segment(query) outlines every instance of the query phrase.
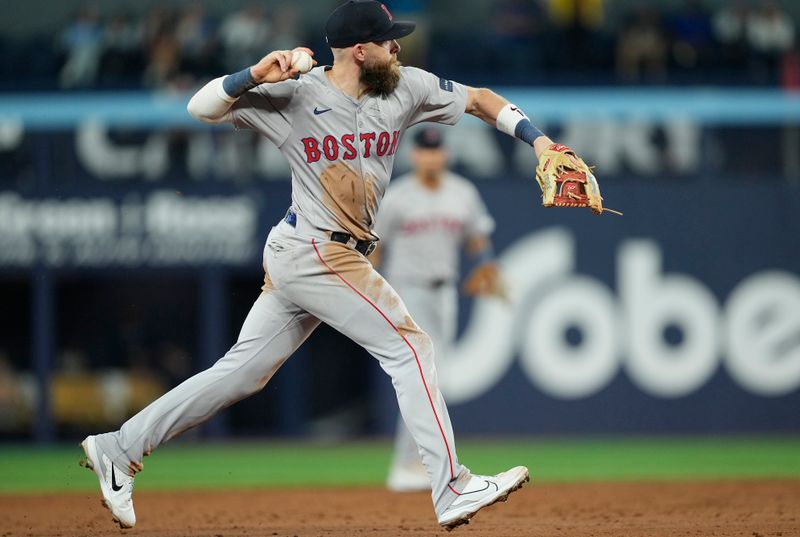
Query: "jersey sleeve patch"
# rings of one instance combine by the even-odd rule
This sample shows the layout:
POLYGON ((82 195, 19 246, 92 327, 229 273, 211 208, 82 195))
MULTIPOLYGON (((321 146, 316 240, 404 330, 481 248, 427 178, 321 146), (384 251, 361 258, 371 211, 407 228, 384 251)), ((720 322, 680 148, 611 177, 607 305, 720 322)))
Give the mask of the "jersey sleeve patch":
POLYGON ((453 90, 453 81, 442 78, 439 78, 439 85, 441 89, 445 91, 452 92, 453 90))

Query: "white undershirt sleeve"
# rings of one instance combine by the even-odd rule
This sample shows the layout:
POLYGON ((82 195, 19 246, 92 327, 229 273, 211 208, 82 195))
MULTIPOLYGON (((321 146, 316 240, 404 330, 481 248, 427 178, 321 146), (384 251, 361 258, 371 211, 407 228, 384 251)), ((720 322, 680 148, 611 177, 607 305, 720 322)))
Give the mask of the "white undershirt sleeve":
POLYGON ((233 117, 230 111, 231 106, 235 103, 237 99, 226 94, 223 88, 222 82, 224 77, 219 77, 212 80, 195 93, 188 103, 187 108, 190 115, 197 119, 206 123, 216 124, 223 123, 229 123, 233 121, 233 117))

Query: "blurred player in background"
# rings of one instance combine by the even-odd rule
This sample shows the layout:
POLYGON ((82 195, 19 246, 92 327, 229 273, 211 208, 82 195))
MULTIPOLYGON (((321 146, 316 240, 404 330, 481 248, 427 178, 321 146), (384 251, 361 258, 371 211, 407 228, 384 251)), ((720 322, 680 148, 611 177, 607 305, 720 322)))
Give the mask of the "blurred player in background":
MULTIPOLYGON (((375 230, 382 240, 370 258, 402 298, 413 318, 432 339, 436 357, 448 353, 456 335, 459 267, 461 252, 463 248, 476 265, 462 287, 468 295, 499 293, 498 273, 489 236, 495 225, 474 185, 468 180, 447 169, 448 157, 441 130, 432 126, 418 130, 414 139, 415 147, 412 152, 413 171, 393 180, 385 195, 375 230)), ((398 422, 393 458, 387 481, 388 489, 399 492, 430 490, 431 481, 422 463, 417 445, 401 417, 398 422)))

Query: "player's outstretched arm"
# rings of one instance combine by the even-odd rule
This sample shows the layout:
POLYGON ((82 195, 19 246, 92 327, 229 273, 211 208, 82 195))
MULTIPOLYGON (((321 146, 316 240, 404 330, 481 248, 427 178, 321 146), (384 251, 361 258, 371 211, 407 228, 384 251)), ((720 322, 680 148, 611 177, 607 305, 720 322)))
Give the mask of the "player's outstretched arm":
POLYGON ((468 88, 466 112, 482 120, 503 132, 519 139, 532 146, 539 161, 536 172, 536 178, 542 191, 542 199, 544 207, 588 207, 596 214, 601 214, 606 211, 618 214, 622 213, 603 207, 598 183, 592 171, 570 147, 555 143, 530 122, 529 118, 520 109, 492 91, 485 88, 468 88))
POLYGON ((518 108, 501 96, 486 88, 473 88, 469 87, 467 91, 467 101, 466 112, 496 128, 512 136, 519 138, 533 147, 537 158, 554 142, 532 125, 526 115, 518 108))
POLYGON ((187 110, 192 116, 201 121, 213 124, 231 122, 230 108, 244 93, 257 86, 264 83, 275 83, 296 77, 301 71, 300 67, 292 65, 292 59, 294 54, 299 51, 305 52, 311 57, 314 52, 305 47, 298 47, 292 50, 281 50, 271 52, 254 65, 236 73, 216 78, 208 83, 191 98, 187 106, 187 110))

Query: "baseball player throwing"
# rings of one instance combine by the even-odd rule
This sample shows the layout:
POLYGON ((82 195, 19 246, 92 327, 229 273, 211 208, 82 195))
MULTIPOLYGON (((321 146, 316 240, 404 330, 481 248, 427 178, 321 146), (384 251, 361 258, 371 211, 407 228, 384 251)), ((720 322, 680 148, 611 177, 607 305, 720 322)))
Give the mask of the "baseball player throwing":
POLYGON ((388 183, 399 138, 407 127, 425 121, 455 124, 465 111, 532 145, 538 156, 552 143, 515 107, 488 89, 469 88, 419 69, 398 66, 399 39, 413 32, 414 23, 394 21, 385 6, 374 0, 350 1, 336 8, 326 22, 327 41, 333 52, 333 66, 320 66, 299 77, 300 68, 292 63, 293 52, 313 53, 307 49, 272 51, 256 64, 237 73, 211 80, 190 99, 188 113, 206 123, 227 123, 257 131, 274 143, 289 161, 292 171, 292 201, 286 215, 268 234, 263 255, 265 275, 262 291, 243 323, 237 342, 218 362, 169 391, 112 432, 89 436, 82 442, 87 464, 98 477, 105 504, 121 527, 133 527, 136 521, 132 499, 135 472, 143 470, 142 457, 173 437, 209 419, 221 409, 262 389, 272 376, 321 322, 326 322, 367 349, 391 377, 403 418, 416 443, 432 483, 432 498, 439 525, 450 529, 467 522, 479 509, 503 499, 529 479, 526 467, 516 467, 494 476, 474 476, 457 458, 450 420, 437 383, 431 338, 413 321, 400 297, 366 259, 379 237, 372 231, 378 207, 388 183))
MULTIPOLYGON (((447 169, 448 154, 443 145, 443 137, 440 128, 429 126, 416 132, 412 154, 413 171, 392 181, 383 200, 375 230, 382 239, 370 259, 402 298, 413 318, 431 338, 437 358, 448 352, 456 336, 457 305, 460 252, 464 248, 476 264, 463 285, 467 294, 486 294, 498 291, 497 266, 493 259, 489 235, 494 228, 494 221, 488 212, 477 190, 471 182, 447 169)), ((431 483, 420 457, 417 445, 401 418, 397 426, 393 458, 387 481, 389 490, 404 492, 430 489, 431 483)))

